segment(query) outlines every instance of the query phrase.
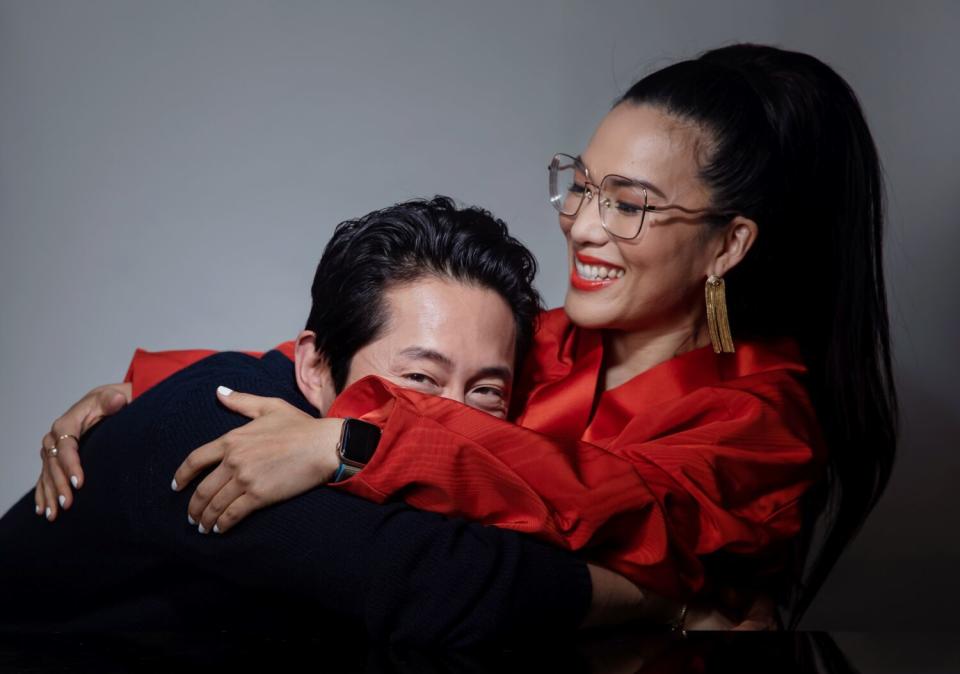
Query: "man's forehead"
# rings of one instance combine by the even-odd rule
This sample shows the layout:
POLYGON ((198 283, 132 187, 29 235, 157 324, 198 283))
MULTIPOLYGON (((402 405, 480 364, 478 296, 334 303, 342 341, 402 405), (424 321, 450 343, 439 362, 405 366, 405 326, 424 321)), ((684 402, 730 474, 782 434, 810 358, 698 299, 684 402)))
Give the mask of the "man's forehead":
POLYGON ((481 334, 490 337, 498 336, 511 343, 515 336, 515 322, 513 313, 506 301, 494 290, 474 284, 444 277, 430 276, 390 287, 384 295, 384 307, 386 314, 385 328, 392 331, 419 332, 425 336, 415 344, 432 348, 447 344, 450 336, 468 334, 481 334), (441 338, 436 335, 437 329, 449 331, 441 338))
POLYGON ((431 276, 393 287, 385 295, 386 321, 381 335, 389 342, 394 356, 406 358, 420 358, 448 364, 470 363, 476 366, 511 365, 514 357, 516 330, 513 313, 503 298, 493 290, 453 279, 431 276))

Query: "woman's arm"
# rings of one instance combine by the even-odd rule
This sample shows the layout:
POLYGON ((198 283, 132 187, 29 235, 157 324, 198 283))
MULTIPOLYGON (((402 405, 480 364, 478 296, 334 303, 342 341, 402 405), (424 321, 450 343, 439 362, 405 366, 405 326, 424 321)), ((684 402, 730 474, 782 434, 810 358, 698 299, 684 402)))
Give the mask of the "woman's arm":
MULTIPOLYGON (((123 381, 131 386, 131 399, 137 397, 157 384, 179 371, 217 352, 218 351, 205 349, 173 350, 151 352, 143 349, 136 349, 123 381)), ((285 342, 274 348, 293 360, 293 342, 285 342)), ((246 351, 250 355, 261 356, 262 352, 254 352, 246 351)))
MULTIPOLYGON (((678 602, 668 600, 647 590, 641 590, 621 576, 605 569, 590 565, 590 576, 593 588, 593 597, 589 614, 585 621, 586 626, 617 623, 626 620, 640 620, 655 624, 665 624, 674 620, 681 606, 678 602)), ((92 391, 55 422, 53 431, 63 431, 82 436, 90 426, 115 411, 131 398, 129 383, 100 387, 92 391)), ((140 386, 144 389, 152 387, 153 383, 145 384, 152 379, 162 380, 159 374, 180 365, 186 365, 205 356, 207 352, 168 352, 160 354, 150 354, 140 351, 138 357, 142 367, 145 357, 149 362, 147 367, 131 368, 131 375, 140 376, 140 386)), ((702 611, 700 615, 713 616, 720 615, 713 611, 702 611)), ((715 625, 716 621, 712 620, 700 624, 715 625)), ((60 461, 64 460, 64 452, 60 453, 60 461)), ((278 436, 277 441, 282 443, 284 438, 278 436)))
POLYGON ((800 385, 783 380, 768 384, 778 391, 766 391, 757 383, 757 392, 698 390, 685 405, 664 413, 650 436, 629 426, 609 450, 587 443, 545 436, 437 397, 425 396, 370 378, 343 392, 330 412, 332 416, 368 416, 383 423, 383 437, 373 460, 357 475, 336 487, 378 502, 399 497, 418 508, 462 516, 498 526, 528 532, 569 549, 585 549, 590 560, 619 572, 641 586, 653 588, 670 596, 688 596, 702 585, 702 568, 698 557, 722 549, 742 555, 763 552, 773 542, 793 537, 800 527, 798 499, 819 475, 819 462, 807 438, 794 431, 765 400, 773 397, 807 399, 800 385))
MULTIPOLYGON (((330 414, 366 417, 383 424, 383 435, 374 458, 357 476, 332 486, 375 502, 402 499, 414 507, 528 533, 569 550, 584 550, 588 559, 672 598, 695 594, 704 580, 699 556, 720 550, 748 555, 766 552, 772 543, 792 537, 799 528, 798 498, 817 475, 817 463, 807 442, 790 432, 755 394, 719 395, 705 388, 688 405, 696 411, 674 412, 658 422, 666 430, 649 439, 628 429, 610 451, 584 442, 547 437, 436 396, 424 396, 370 377, 349 388, 336 402, 330 414)), ((313 484, 323 483, 335 463, 336 432, 320 432, 320 426, 341 423, 337 418, 313 419, 262 398, 235 393, 220 400, 232 410, 258 419, 196 450, 176 473, 182 487, 207 465, 220 464, 199 486, 191 502, 191 515, 202 516, 206 527, 222 518, 235 522, 235 510, 206 496, 234 479, 242 482, 232 491, 269 493, 275 459, 271 446, 282 452, 305 447, 327 468, 313 484), (205 483, 217 475, 212 491, 205 483)), ((284 461, 282 471, 311 469, 310 465, 284 461)))
MULTIPOLYGON (((666 433, 652 441, 623 442, 616 454, 589 444, 555 439, 507 424, 446 400, 404 392, 372 379, 345 391, 331 413, 357 417, 371 411, 393 410, 384 416, 384 436, 375 458, 361 474, 338 487, 378 502, 397 496, 421 508, 471 517, 483 522, 534 533, 544 539, 572 549, 599 548, 596 559, 639 583, 675 596, 686 595, 702 581, 702 570, 695 556, 724 547, 747 554, 794 534, 799 524, 797 500, 816 474, 810 446, 767 419, 763 407, 754 405, 722 424, 666 433)), ((130 370, 135 390, 138 376, 142 387, 206 352, 138 353, 130 370)), ((728 407, 729 401, 708 398, 698 402, 705 407, 728 407)))

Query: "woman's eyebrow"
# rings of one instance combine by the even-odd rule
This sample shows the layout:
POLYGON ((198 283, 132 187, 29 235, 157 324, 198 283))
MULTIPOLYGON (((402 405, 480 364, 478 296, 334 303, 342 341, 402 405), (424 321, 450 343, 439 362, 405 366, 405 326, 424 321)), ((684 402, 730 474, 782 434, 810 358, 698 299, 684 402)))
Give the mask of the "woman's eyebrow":
MULTIPOLYGON (((666 196, 664 192, 654 184, 648 180, 644 179, 627 176, 621 176, 618 174, 612 174, 625 179, 633 183, 637 183, 647 188, 649 191, 654 193, 662 198, 666 199, 666 196)), ((593 176, 583 160, 581 155, 577 155, 576 159, 587 171, 587 176, 593 176)))

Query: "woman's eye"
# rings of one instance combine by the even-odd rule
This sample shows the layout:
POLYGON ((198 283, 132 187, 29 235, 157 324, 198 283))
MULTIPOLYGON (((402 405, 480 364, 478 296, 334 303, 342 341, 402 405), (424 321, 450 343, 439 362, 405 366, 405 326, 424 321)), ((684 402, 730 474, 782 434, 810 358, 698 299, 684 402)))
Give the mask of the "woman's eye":
POLYGON ((503 391, 495 387, 484 386, 474 389, 473 393, 482 396, 502 400, 505 398, 503 391))
POLYGON ((615 201, 614 205, 621 214, 628 215, 635 215, 640 214, 643 210, 643 206, 621 201, 615 201))
POLYGON ((569 186, 569 192, 573 194, 583 194, 585 191, 585 185, 575 182, 569 186))

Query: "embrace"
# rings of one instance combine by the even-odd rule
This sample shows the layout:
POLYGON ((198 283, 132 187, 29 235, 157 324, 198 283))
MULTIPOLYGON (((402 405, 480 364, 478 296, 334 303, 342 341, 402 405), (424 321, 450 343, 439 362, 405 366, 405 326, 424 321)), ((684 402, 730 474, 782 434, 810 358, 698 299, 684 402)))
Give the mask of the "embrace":
POLYGON ((812 56, 763 46, 736 44, 666 67, 636 82, 604 117, 581 153, 556 154, 548 166, 548 195, 567 245, 568 286, 564 307, 544 312, 533 282, 537 262, 499 220, 480 208, 460 208, 447 198, 400 203, 339 224, 317 265, 306 327, 292 340, 263 355, 201 351, 136 353, 125 383, 96 388, 59 419, 42 441, 42 474, 35 487, 0 520, 0 629, 69 630, 314 627, 330 620, 357 624, 374 638, 397 642, 463 645, 635 620, 677 630, 794 627, 884 488, 896 450, 896 419, 882 263, 882 185, 875 147, 855 95, 839 74, 812 56))

